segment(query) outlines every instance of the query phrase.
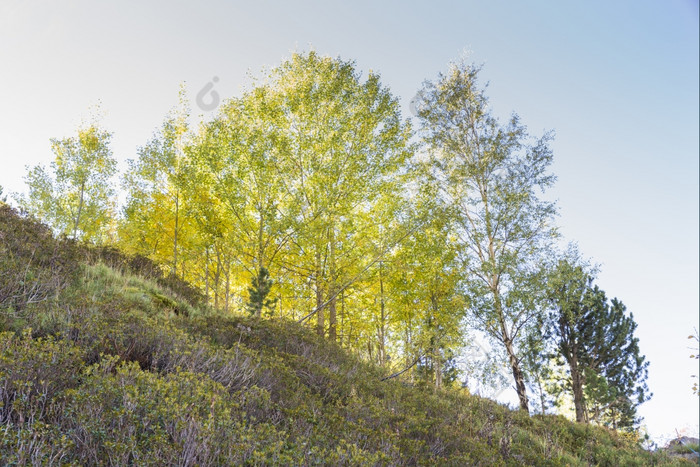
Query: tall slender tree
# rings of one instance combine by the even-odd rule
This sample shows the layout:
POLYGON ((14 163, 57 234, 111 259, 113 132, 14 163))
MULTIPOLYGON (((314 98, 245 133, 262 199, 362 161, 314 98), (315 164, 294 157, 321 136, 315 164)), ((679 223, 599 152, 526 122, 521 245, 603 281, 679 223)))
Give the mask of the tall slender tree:
POLYGON ((169 113, 162 125, 146 145, 140 148, 138 159, 129 161, 129 168, 123 179, 123 186, 126 190, 128 198, 124 211, 124 219, 120 227, 120 241, 127 250, 143 254, 169 266, 172 274, 177 275, 182 268, 178 269, 182 244, 188 238, 183 234, 191 225, 186 215, 186 203, 182 191, 184 181, 185 151, 190 135, 188 124, 189 111, 186 102, 185 89, 181 88, 179 96, 179 105, 169 113))
POLYGON ((528 411, 528 398, 521 359, 528 348, 525 344, 540 312, 538 282, 539 262, 556 233, 553 223, 556 205, 540 198, 540 192, 552 185, 555 179, 548 171, 553 156, 549 147, 550 133, 538 139, 531 138, 515 114, 506 124, 500 124, 489 111, 487 98, 477 82, 479 68, 468 64, 453 64, 447 73, 424 85, 418 106, 422 135, 429 149, 432 176, 440 188, 440 196, 453 207, 463 248, 472 301, 471 313, 478 327, 489 335, 504 351, 511 369, 521 408, 528 411))

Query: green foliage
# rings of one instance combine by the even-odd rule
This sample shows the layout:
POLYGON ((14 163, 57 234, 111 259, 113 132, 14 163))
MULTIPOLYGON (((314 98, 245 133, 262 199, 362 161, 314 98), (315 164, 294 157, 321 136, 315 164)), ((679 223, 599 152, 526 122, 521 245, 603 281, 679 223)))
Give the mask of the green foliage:
POLYGON ((107 240, 112 234, 112 222, 115 216, 115 193, 111 179, 116 172, 116 162, 109 146, 111 134, 94 124, 80 129, 76 137, 50 140, 55 157, 48 172, 44 167, 38 166, 31 169, 25 179, 29 189, 28 196, 19 196, 18 201, 21 207, 50 225, 55 232, 85 241, 101 243, 107 240))
POLYGON ((260 318, 263 308, 268 309, 271 316, 274 307, 277 302, 278 298, 269 299, 267 298, 274 283, 269 277, 269 273, 266 268, 261 267, 256 277, 253 277, 251 287, 248 288, 249 299, 246 304, 246 308, 250 314, 260 318))
POLYGON ((11 332, 0 332, 0 373, 2 380, 0 387, 0 423, 31 424, 57 414, 51 414, 51 400, 67 389, 77 386, 82 365, 83 351, 68 341, 54 338, 50 336, 46 338, 33 339, 31 329, 26 328, 19 337, 11 332))
POLYGON ((568 375, 559 390, 571 389, 576 408, 577 420, 605 423, 616 428, 632 429, 638 421, 636 417, 636 407, 650 397, 646 382, 648 363, 640 353, 638 339, 633 335, 636 327, 632 314, 628 314, 624 305, 615 298, 609 303, 604 291, 593 285, 593 276, 581 265, 569 260, 561 260, 550 276, 548 294, 552 309, 545 326, 545 337, 553 342, 559 357, 565 359, 568 369, 568 375))
MULTIPOLYGON (((310 53, 295 54, 239 98, 230 100, 196 135, 189 131, 184 97, 132 163, 123 183, 129 197, 118 232, 121 250, 53 239, 50 230, 0 204, 0 411, 0 464, 127 465, 638 465, 669 461, 663 454, 643 452, 634 436, 550 416, 530 417, 456 387, 456 354, 464 339, 465 311, 505 349, 525 408, 523 368, 534 369, 523 357, 536 353, 543 343, 531 340, 544 288, 538 264, 555 233, 551 221, 555 206, 540 199, 536 190, 551 185, 549 136, 533 141, 516 118, 502 126, 489 114, 473 67, 457 68, 427 87, 421 114, 431 157, 409 161, 413 151, 410 123, 401 120, 399 103, 373 72, 364 78, 351 62, 310 53), (238 316, 252 274, 248 308, 254 316, 271 307, 269 270, 275 279, 275 319, 238 316), (316 334, 298 323, 315 316, 316 334), (401 379, 389 375, 415 361, 401 379)), ((114 170, 107 133, 93 126, 66 140, 55 140, 52 175, 40 166, 29 172, 30 195, 21 202, 57 230, 89 243, 103 241, 111 231, 110 177, 114 170)), ((607 403, 614 389, 630 380, 630 373, 591 366, 587 398, 607 403)))
POLYGON ((111 462, 120 465, 159 465, 179 463, 183 465, 238 465, 250 462, 273 461, 280 449, 279 434, 272 426, 261 422, 254 427, 247 423, 234 396, 222 384, 188 371, 179 371, 162 375, 141 370, 135 363, 116 364, 116 359, 106 357, 101 363, 85 369, 86 383, 67 393, 66 421, 77 426, 72 435, 79 447, 76 457, 83 461, 91 459, 111 462))
POLYGON ((401 119, 399 103, 373 72, 364 77, 352 62, 311 53, 294 54, 239 98, 229 99, 189 148, 187 192, 202 223, 201 234, 207 251, 217 258, 210 268, 207 253, 198 257, 205 260, 205 281, 215 269, 213 289, 220 290, 225 275, 226 291, 234 284, 244 293, 251 277, 265 267, 275 279, 281 298, 277 311, 288 316, 307 315, 314 320, 318 333, 359 346, 373 339, 374 331, 368 325, 375 310, 358 301, 342 301, 342 293, 350 288, 369 300, 375 286, 368 278, 374 273, 372 266, 384 255, 394 235, 386 235, 381 244, 373 243, 377 220, 375 213, 400 198, 406 159, 411 155, 410 126, 401 119))

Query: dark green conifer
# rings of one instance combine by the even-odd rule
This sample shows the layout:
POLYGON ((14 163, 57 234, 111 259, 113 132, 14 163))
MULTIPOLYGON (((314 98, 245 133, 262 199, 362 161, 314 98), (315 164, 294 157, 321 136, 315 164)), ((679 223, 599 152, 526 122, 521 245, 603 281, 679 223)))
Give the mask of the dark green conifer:
POLYGON ((647 385, 648 363, 640 352, 638 338, 633 334, 637 326, 631 313, 627 314, 625 305, 617 299, 608 300, 604 291, 593 283, 593 276, 581 266, 567 261, 561 261, 549 282, 548 295, 552 310, 545 328, 545 336, 556 349, 557 357, 565 361, 568 371, 568 379, 558 386, 559 391, 568 390, 573 396, 577 421, 603 423, 616 428, 632 428, 639 421, 636 417, 636 407, 651 397, 647 385))
POLYGON ((263 308, 268 309, 271 315, 278 298, 270 299, 267 298, 274 283, 269 277, 269 272, 265 267, 261 267, 258 272, 257 276, 252 278, 252 285, 248 288, 249 300, 246 304, 246 308, 250 314, 260 318, 263 308))

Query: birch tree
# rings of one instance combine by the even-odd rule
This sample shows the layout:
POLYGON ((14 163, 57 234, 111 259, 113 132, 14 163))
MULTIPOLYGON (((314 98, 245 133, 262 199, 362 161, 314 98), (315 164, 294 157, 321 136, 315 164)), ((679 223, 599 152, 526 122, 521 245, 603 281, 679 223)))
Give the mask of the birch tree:
POLYGON ((363 228, 358 215, 370 211, 380 195, 396 188, 390 181, 403 166, 409 153, 409 125, 401 120, 398 102, 381 83, 378 75, 370 72, 364 80, 352 63, 311 53, 296 54, 271 72, 269 85, 284 116, 283 120, 287 150, 279 168, 284 187, 295 209, 289 213, 295 224, 295 235, 292 253, 298 255, 294 262, 308 276, 314 291, 316 327, 318 333, 336 340, 338 332, 338 296, 354 279, 366 263, 362 262, 363 228))
POLYGON ((57 233, 66 235, 78 240, 101 243, 111 236, 112 227, 115 214, 115 192, 112 179, 116 172, 116 163, 109 145, 111 134, 94 123, 78 130, 78 136, 51 140, 51 147, 55 157, 48 170, 42 166, 36 166, 29 170, 25 178, 28 188, 28 194, 17 199, 20 206, 46 223, 57 233))
POLYGON ((511 370, 521 409, 528 410, 528 399, 521 361, 526 348, 525 343, 540 311, 539 264, 556 232, 553 223, 555 204, 541 199, 541 192, 551 186, 556 178, 547 172, 553 156, 549 147, 550 133, 538 139, 531 138, 515 114, 503 125, 491 114, 486 96, 477 81, 479 67, 461 63, 452 65, 447 73, 424 85, 418 107, 423 139, 428 146, 432 177, 440 188, 440 197, 453 208, 464 253, 465 273, 468 277, 471 300, 471 316, 478 327, 492 338, 504 352, 511 370))
POLYGON ((129 160, 129 168, 123 179, 123 185, 127 192, 127 201, 124 211, 124 220, 120 228, 120 240, 127 250, 143 254, 169 266, 172 274, 177 275, 179 263, 184 237, 183 233, 189 226, 190 222, 184 214, 186 202, 182 193, 183 175, 183 167, 185 163, 185 149, 190 135, 187 121, 189 114, 185 99, 184 90, 181 89, 179 106, 171 111, 161 126, 147 144, 139 149, 139 157, 135 160, 129 160))

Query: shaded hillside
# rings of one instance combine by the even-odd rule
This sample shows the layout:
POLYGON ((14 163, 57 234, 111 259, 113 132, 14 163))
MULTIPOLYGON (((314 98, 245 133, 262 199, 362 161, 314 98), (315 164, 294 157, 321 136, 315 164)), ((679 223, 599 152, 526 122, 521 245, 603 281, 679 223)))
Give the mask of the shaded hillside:
MULTIPOLYGON (((387 374, 380 368, 366 363, 293 322, 221 316, 187 300, 174 282, 149 280, 132 273, 139 267, 113 268, 69 242, 53 240, 43 228, 0 205, 0 274, 4 300, 0 314, 0 463, 4 465, 419 465, 644 465, 686 462, 648 453, 610 430, 570 422, 559 416, 532 416, 510 410, 490 400, 449 390, 437 392, 393 380, 381 381, 387 374), (44 292, 31 301, 19 292, 36 289, 44 292), (34 282, 50 280, 50 288, 34 282)), ((115 253, 109 262, 125 265, 124 258, 115 253)))

